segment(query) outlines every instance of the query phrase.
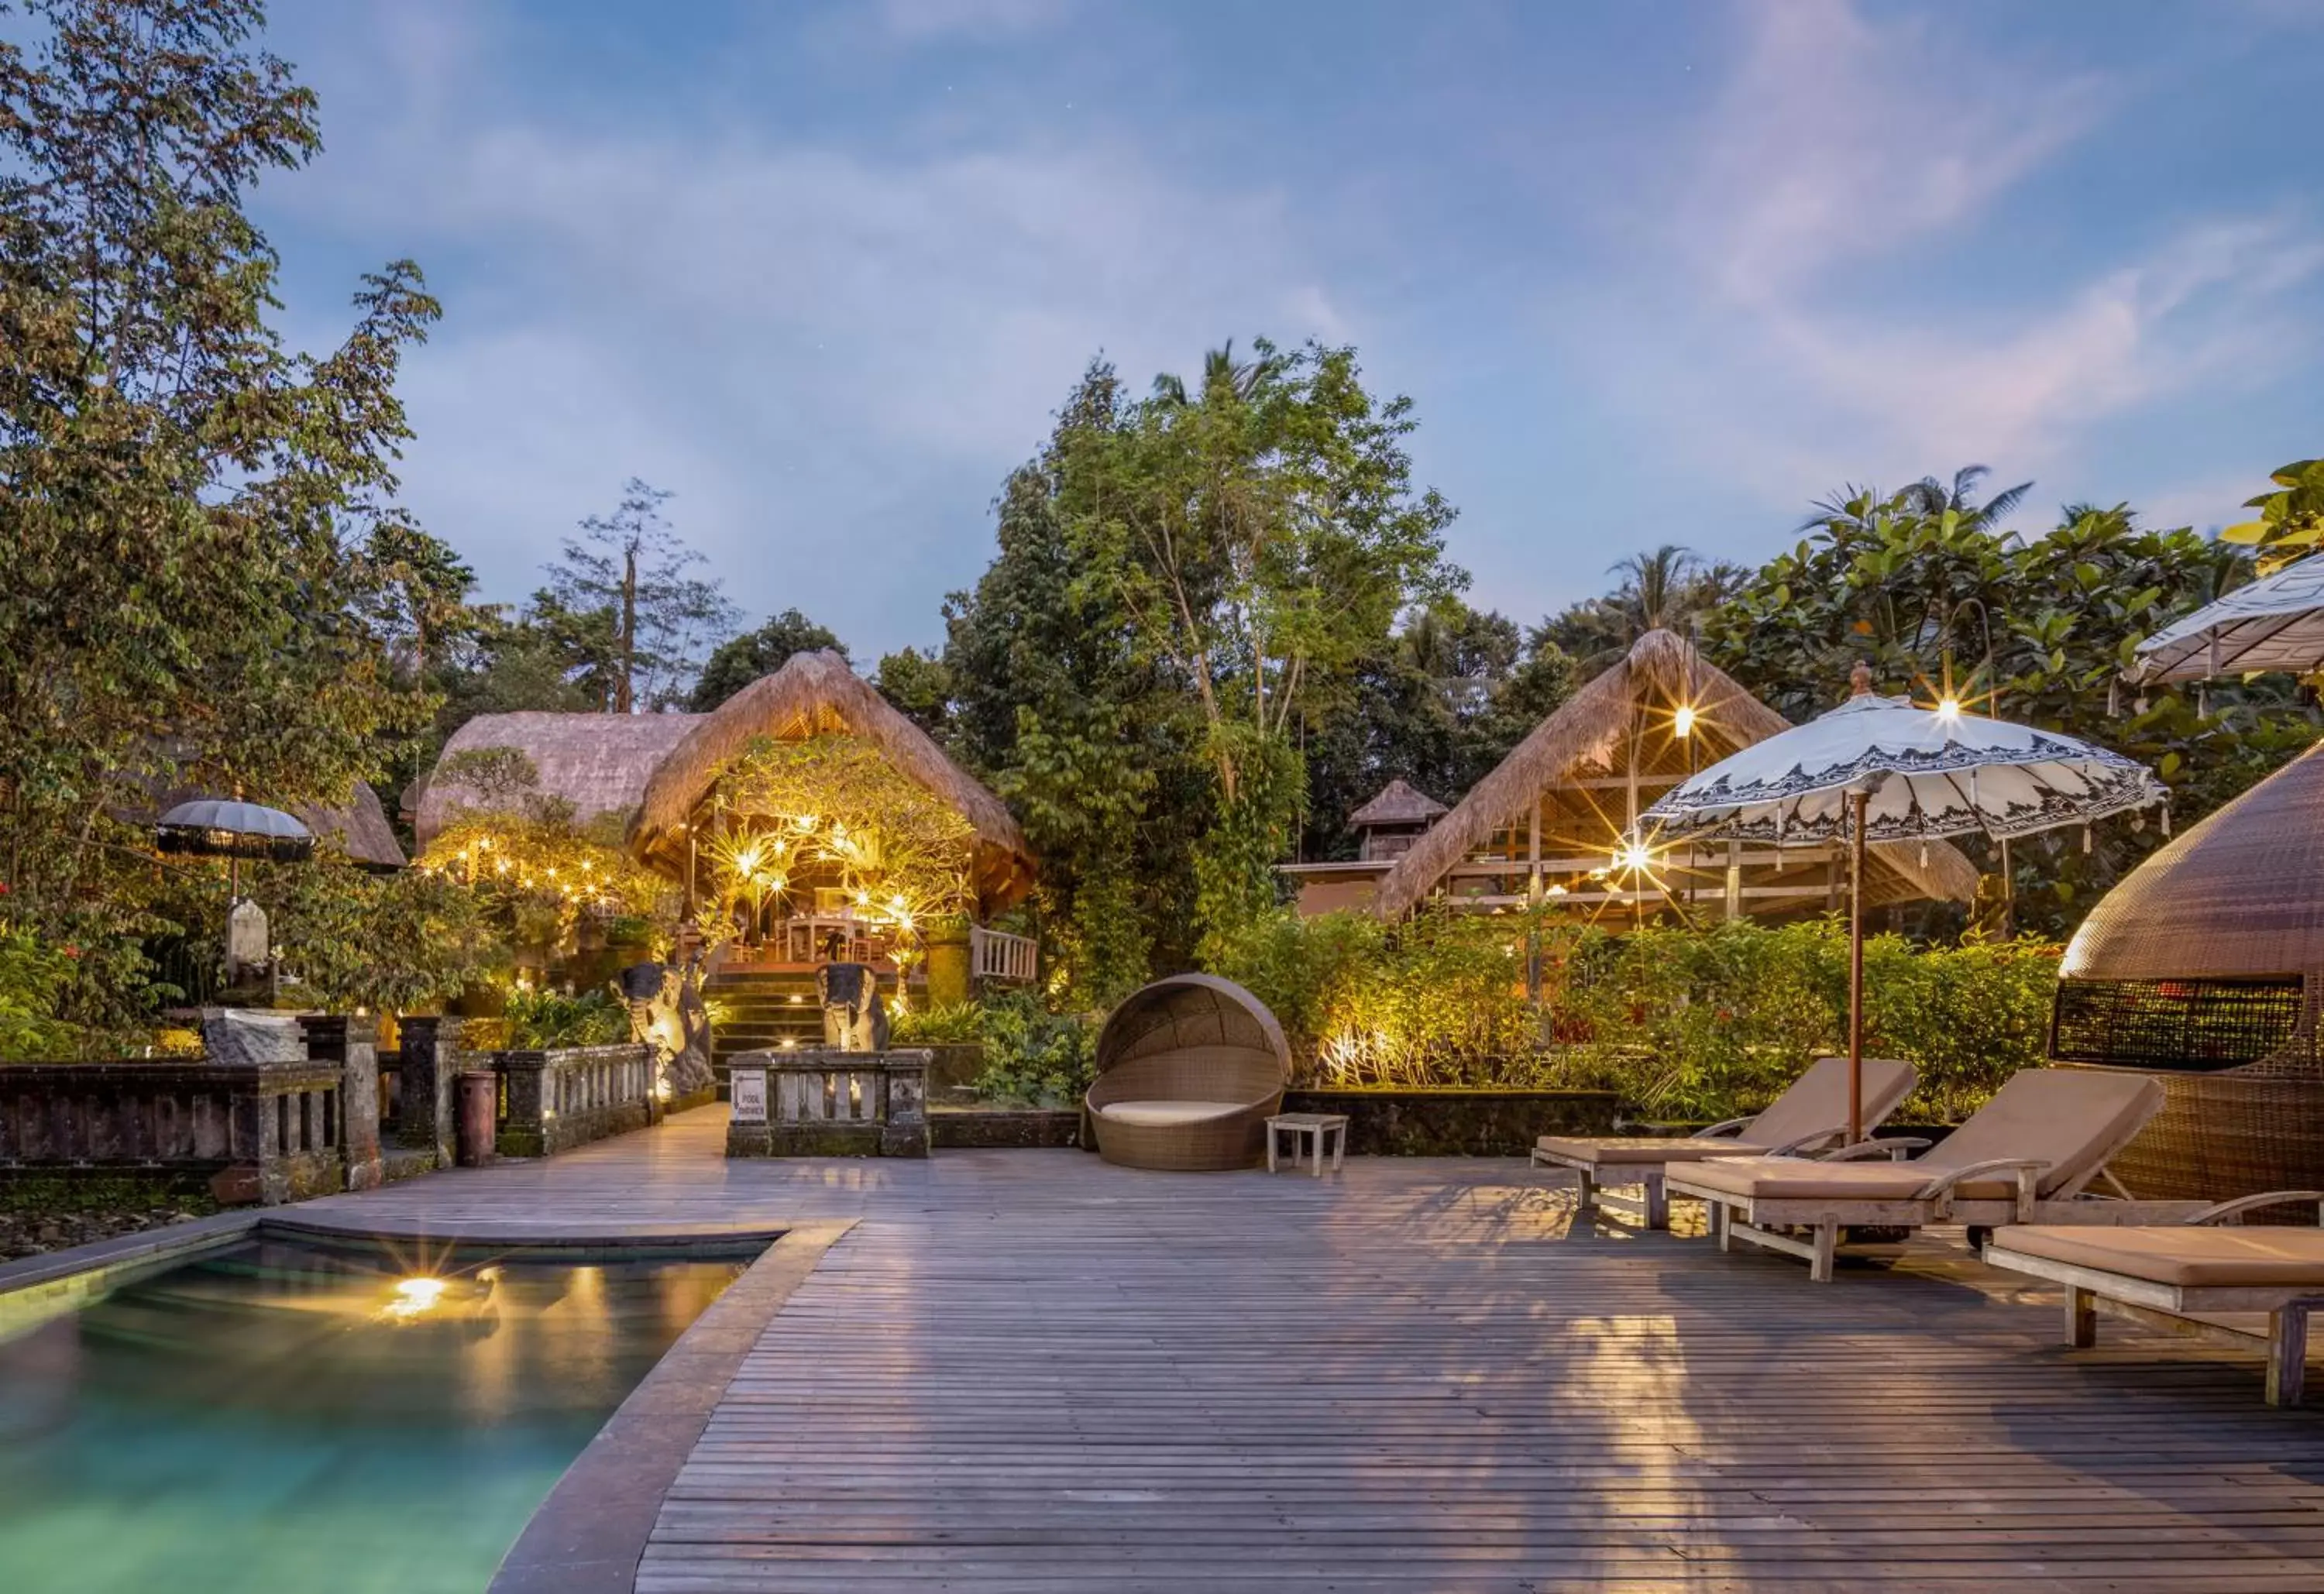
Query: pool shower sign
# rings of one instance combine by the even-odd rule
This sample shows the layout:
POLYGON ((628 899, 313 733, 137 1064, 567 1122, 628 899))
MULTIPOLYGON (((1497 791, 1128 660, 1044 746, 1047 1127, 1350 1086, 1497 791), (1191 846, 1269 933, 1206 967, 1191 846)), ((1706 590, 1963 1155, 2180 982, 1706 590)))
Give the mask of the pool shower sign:
POLYGON ((732 1071, 730 1077, 731 1115, 733 1122, 764 1124, 767 1120, 767 1073, 764 1068, 737 1068, 732 1071))

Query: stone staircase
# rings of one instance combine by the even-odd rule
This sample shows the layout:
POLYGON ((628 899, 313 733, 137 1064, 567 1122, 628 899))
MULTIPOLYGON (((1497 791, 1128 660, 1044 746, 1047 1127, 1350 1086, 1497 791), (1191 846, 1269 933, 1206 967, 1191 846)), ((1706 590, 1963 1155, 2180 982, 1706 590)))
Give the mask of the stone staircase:
MULTIPOLYGON (((821 1045, 824 1031, 814 972, 811 969, 748 969, 718 971, 705 981, 704 994, 712 1009, 711 1058, 721 1100, 726 1096, 726 1073, 732 1058, 740 1053, 779 1047, 787 1039, 804 1048, 821 1045)), ((892 1000, 894 990, 892 976, 881 976, 881 990, 892 1000)))

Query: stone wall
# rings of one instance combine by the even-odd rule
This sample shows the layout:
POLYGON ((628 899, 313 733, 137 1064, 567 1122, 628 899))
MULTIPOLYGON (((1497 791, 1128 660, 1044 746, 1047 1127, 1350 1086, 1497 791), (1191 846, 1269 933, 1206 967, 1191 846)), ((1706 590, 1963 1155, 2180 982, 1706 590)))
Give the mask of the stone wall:
POLYGON ((1536 1138, 1542 1134, 1602 1135, 1614 1133, 1620 1098, 1610 1092, 1490 1090, 1382 1091, 1293 1090, 1286 1095, 1284 1111, 1343 1114, 1349 1118, 1347 1151, 1352 1155, 1523 1156, 1529 1153, 1536 1138))

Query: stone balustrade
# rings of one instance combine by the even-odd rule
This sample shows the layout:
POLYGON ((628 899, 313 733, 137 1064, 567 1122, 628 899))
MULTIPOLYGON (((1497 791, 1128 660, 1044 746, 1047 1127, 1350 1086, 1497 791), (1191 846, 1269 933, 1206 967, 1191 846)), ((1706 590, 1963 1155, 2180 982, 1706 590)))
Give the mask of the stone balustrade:
POLYGON ((0 1064, 0 1178, 13 1182, 117 1178, 206 1193, 223 1203, 276 1203, 335 1192, 344 1184, 343 1066, 338 1059, 226 1064, 163 1058, 88 1063, 0 1064))
POLYGON ((729 1069, 732 1104, 727 1148, 728 1156, 864 1156, 926 1157, 929 1148, 927 1102, 927 1051, 850 1052, 819 1049, 753 1051, 735 1055, 729 1069))
POLYGON ((567 1049, 505 1051, 478 1055, 475 1062, 493 1067, 501 1075, 501 1102, 495 1147, 502 1156, 546 1156, 595 1140, 648 1127, 659 1117, 653 1048, 641 1043, 567 1049))

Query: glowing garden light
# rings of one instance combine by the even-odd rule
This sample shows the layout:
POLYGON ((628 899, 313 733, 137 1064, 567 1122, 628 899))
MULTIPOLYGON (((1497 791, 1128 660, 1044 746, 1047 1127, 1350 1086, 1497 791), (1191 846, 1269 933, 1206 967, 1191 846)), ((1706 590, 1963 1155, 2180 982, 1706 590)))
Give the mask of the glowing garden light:
POLYGON ((1697 712, 1692 705, 1681 705, 1674 712, 1673 725, 1674 734, 1676 738, 1683 740, 1691 736, 1696 723, 1697 712))

